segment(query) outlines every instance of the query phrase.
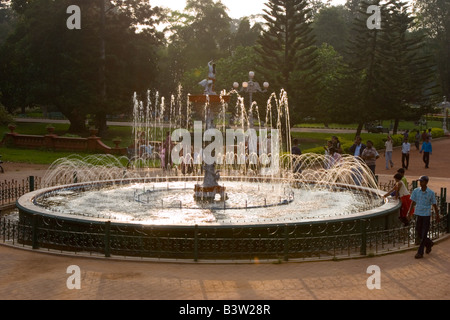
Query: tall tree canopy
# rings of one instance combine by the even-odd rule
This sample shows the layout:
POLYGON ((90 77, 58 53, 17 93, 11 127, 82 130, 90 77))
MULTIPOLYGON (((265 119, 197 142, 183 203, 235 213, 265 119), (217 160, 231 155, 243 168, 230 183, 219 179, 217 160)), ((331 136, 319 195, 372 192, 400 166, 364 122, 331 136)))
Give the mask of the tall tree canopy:
POLYGON ((361 1, 359 12, 356 16, 354 23, 356 37, 351 41, 350 52, 350 71, 347 79, 345 92, 353 92, 348 101, 347 107, 354 116, 354 121, 359 121, 358 134, 360 133, 365 123, 381 119, 396 119, 398 124, 398 120, 407 116, 411 111, 407 105, 414 103, 419 103, 425 92, 425 86, 429 84, 430 68, 425 57, 419 55, 420 48, 423 44, 423 39, 419 36, 410 32, 413 26, 413 19, 410 15, 406 2, 393 2, 383 3, 379 0, 372 1, 361 1), (367 22, 371 15, 366 9, 371 5, 378 5, 381 9, 381 14, 383 18, 381 28, 371 29, 367 27, 367 22))
POLYGON ((11 34, 0 52, 0 60, 4 61, 0 70, 0 81, 5 105, 20 103, 24 105, 39 105, 52 106, 65 115, 71 122, 70 132, 83 132, 87 114, 101 114, 124 113, 129 110, 130 92, 142 90, 151 86, 156 76, 156 61, 155 49, 161 37, 152 26, 154 17, 158 17, 158 10, 153 9, 143 1, 136 0, 106 1, 62 0, 58 1, 46 0, 13 0, 13 6, 19 16, 19 22, 15 31, 11 34), (81 8, 81 30, 71 30, 66 27, 66 21, 69 16, 66 11, 69 6, 75 4, 81 8), (137 33, 137 23, 147 27, 137 33), (102 7, 105 20, 102 24, 102 7))
POLYGON ((258 71, 271 83, 271 87, 275 90, 285 89, 288 93, 290 98, 291 113, 298 117, 306 115, 306 109, 315 103, 315 80, 316 50, 314 37, 310 23, 311 11, 306 0, 270 0, 266 5, 264 17, 265 23, 264 31, 258 42, 259 46, 256 49, 259 54, 260 67, 258 71))
POLYGON ((414 10, 417 15, 417 21, 419 29, 426 31, 428 35, 428 43, 433 49, 434 55, 438 70, 439 78, 439 83, 442 89, 442 93, 448 97, 450 97, 450 0, 414 0, 414 10))

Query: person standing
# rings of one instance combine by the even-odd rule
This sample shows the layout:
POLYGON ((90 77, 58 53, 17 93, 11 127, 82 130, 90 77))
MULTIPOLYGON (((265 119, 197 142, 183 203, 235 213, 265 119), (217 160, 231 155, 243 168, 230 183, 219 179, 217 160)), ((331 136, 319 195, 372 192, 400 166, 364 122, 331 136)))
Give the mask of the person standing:
POLYGON ((404 139, 407 139, 408 141, 409 137, 409 130, 407 130, 403 133, 404 139))
POLYGON ((380 157, 377 151, 373 146, 373 142, 370 140, 367 141, 367 146, 364 150, 361 155, 361 157, 365 162, 375 177, 376 160, 380 157))
POLYGON ((417 259, 423 258, 424 250, 428 254, 432 251, 432 247, 434 244, 432 240, 428 238, 428 233, 430 228, 432 212, 431 208, 435 209, 434 210, 436 222, 439 222, 439 207, 438 209, 435 193, 428 186, 429 179, 428 176, 421 176, 419 179, 420 186, 413 191, 411 195, 411 205, 407 214, 409 216, 414 208, 414 214, 416 217, 416 234, 420 239, 420 243, 417 254, 414 256, 417 259))
POLYGON ((421 136, 419 130, 417 130, 415 137, 415 144, 416 150, 419 150, 420 148, 420 142, 421 136))
POLYGON ((325 151, 324 166, 325 169, 329 169, 330 168, 331 160, 330 150, 333 148, 333 142, 334 141, 330 140, 327 142, 327 146, 324 146, 325 151))
MULTIPOLYGON (((351 154, 352 155, 359 161, 364 161, 361 157, 362 153, 366 149, 366 145, 363 144, 360 136, 356 136, 354 144, 351 146, 349 150, 351 154)), ((354 167, 351 169, 352 173, 352 178, 355 184, 355 185, 360 186, 364 178, 362 173, 362 169, 359 167, 354 167)))
POLYGON ((410 210, 411 204, 410 194, 406 186, 403 181, 403 177, 401 173, 398 173, 394 175, 395 184, 392 190, 391 190, 383 196, 386 198, 393 194, 394 198, 401 201, 401 206, 399 218, 402 223, 406 226, 408 226, 410 222, 410 216, 414 213, 410 210))
POLYGON ((402 181, 408 190, 409 190, 408 186, 408 182, 405 176, 405 169, 403 168, 401 168, 397 170, 397 174, 398 172, 402 177, 402 181))
POLYGON ((385 143, 385 154, 386 166, 386 170, 388 170, 390 165, 391 169, 394 165, 394 162, 392 161, 393 147, 393 143, 392 139, 390 135, 387 136, 387 140, 385 143))
POLYGON ((343 152, 341 145, 341 143, 338 137, 336 136, 332 136, 332 145, 339 154, 342 154, 343 152))
POLYGON ((410 156, 411 146, 407 139, 405 138, 402 144, 402 168, 406 169, 407 170, 409 166, 409 160, 410 156))
POLYGON ((423 161, 425 164, 425 168, 429 168, 430 156, 432 153, 432 146, 428 136, 423 143, 420 151, 421 155, 423 152, 423 161))
POLYGON ((293 168, 294 174, 296 173, 300 173, 302 172, 301 167, 302 163, 301 165, 300 157, 302 154, 301 150, 299 146, 299 141, 296 137, 293 141, 293 145, 291 151, 293 162, 293 168))
POLYGON ((425 141, 428 136, 427 130, 424 130, 421 136, 422 142, 426 142, 425 141))
POLYGON ((339 163, 342 157, 340 153, 333 147, 329 149, 330 154, 329 163, 329 168, 331 168, 335 166, 339 165, 339 163))
POLYGON ((357 136, 354 143, 350 148, 349 150, 352 155, 356 157, 361 157, 362 154, 366 147, 366 145, 362 144, 362 140, 360 136, 357 136))

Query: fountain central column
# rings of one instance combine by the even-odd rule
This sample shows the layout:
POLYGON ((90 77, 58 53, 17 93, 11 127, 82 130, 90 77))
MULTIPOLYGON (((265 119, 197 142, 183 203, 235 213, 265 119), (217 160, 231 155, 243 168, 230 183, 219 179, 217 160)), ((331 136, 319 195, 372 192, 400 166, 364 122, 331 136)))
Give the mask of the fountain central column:
MULTIPOLYGON (((222 104, 229 101, 230 97, 225 95, 219 96, 214 92, 216 76, 215 63, 211 60, 208 64, 208 77, 199 83, 200 85, 204 87, 204 93, 201 95, 189 95, 189 101, 194 104, 194 107, 205 109, 206 114, 206 130, 215 129, 214 116, 220 108, 222 104)), ((217 194, 219 194, 222 201, 226 201, 225 187, 219 185, 218 181, 220 177, 219 172, 216 171, 216 166, 215 162, 211 164, 204 162, 204 156, 203 158, 203 162, 204 175, 203 184, 199 184, 195 185, 194 197, 196 200, 209 201, 214 201, 217 194)))
MULTIPOLYGON (((194 199, 201 201, 214 201, 217 194, 220 195, 221 201, 225 201, 226 199, 225 187, 219 185, 220 174, 216 169, 216 163, 208 164, 203 161, 204 174, 203 183, 195 185, 194 194, 194 199)), ((229 96, 221 97, 217 95, 189 95, 189 101, 198 107, 205 107, 204 109, 206 113, 206 124, 205 129, 207 130, 216 128, 214 122, 216 111, 220 110, 222 103, 228 100, 229 96)))

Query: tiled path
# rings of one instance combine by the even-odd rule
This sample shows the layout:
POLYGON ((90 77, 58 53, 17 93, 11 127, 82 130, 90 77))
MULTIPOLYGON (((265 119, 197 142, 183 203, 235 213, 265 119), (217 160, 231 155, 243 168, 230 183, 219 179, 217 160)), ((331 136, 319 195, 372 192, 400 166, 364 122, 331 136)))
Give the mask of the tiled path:
POLYGON ((414 259, 415 250, 371 258, 335 261, 271 264, 273 263, 251 264, 221 264, 145 262, 135 262, 60 256, 23 250, 0 245, 0 299, 142 299, 179 300, 183 299, 204 300, 223 299, 227 300, 314 299, 434 299, 450 300, 450 238, 434 245, 432 253, 419 260, 414 259), (370 290, 367 285, 368 278, 377 274, 368 272, 368 268, 373 265, 379 266, 381 289, 370 290), (80 271, 80 289, 69 289, 66 283, 75 284, 68 278, 75 274, 67 273, 68 266, 77 265, 80 271))

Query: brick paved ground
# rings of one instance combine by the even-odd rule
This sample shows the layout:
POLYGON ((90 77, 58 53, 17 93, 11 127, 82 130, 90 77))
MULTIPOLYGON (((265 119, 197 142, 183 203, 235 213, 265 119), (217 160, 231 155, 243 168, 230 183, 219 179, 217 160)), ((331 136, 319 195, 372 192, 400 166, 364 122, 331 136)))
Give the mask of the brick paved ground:
MULTIPOLYGON (((135 262, 60 256, 23 250, 0 245, 0 299, 145 299, 182 300, 248 299, 252 300, 273 299, 365 299, 373 300, 384 299, 450 299, 450 238, 435 245, 431 254, 420 260, 414 259, 415 250, 370 258, 338 261, 272 264, 203 264, 135 262), (381 290, 368 290, 366 283, 368 277, 367 268, 372 265, 380 266, 381 273, 381 290), (68 290, 66 283, 70 274, 65 272, 70 265, 78 265, 81 272, 81 289, 68 290)), ((450 138, 433 142, 435 151, 431 159, 431 169, 423 170, 418 153, 412 155, 411 166, 407 176, 410 180, 426 173, 431 177, 430 185, 437 191, 442 186, 450 188, 450 174, 447 155, 450 148, 450 138)), ((388 179, 395 173, 393 168, 385 172, 383 162, 379 159, 377 170, 382 179, 388 179)), ((399 164, 399 150, 395 150, 394 161, 399 164)), ((16 172, 26 175, 19 167, 16 172)))
POLYGON ((21 250, 0 245, 0 299, 143 299, 176 300, 186 299, 201 300, 248 300, 339 299, 365 299, 369 300, 386 299, 450 299, 450 240, 445 240, 434 246, 433 251, 420 260, 414 259, 415 250, 372 258, 334 261, 273 264, 269 263, 257 264, 204 264, 133 262, 60 256, 21 250), (66 283, 69 276, 66 269, 71 265, 76 265, 80 268, 81 280, 81 289, 68 289, 66 283), (380 269, 381 289, 369 290, 366 283, 371 274, 366 272, 370 265, 377 265, 380 269))

